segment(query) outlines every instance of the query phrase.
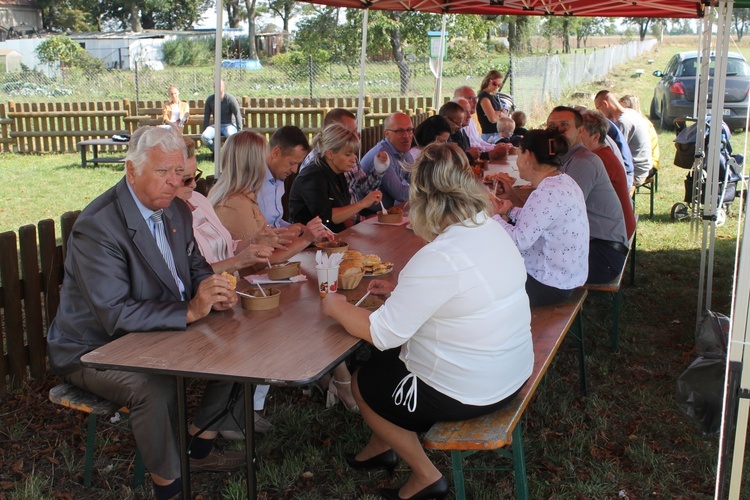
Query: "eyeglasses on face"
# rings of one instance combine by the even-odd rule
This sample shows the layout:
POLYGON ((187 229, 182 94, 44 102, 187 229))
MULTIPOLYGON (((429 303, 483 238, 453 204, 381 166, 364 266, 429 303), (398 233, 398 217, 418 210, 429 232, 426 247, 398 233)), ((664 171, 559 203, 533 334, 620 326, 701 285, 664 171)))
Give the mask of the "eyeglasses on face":
POLYGON ((194 176, 186 178, 183 178, 183 185, 186 187, 191 185, 194 181, 196 182, 201 178, 203 173, 201 169, 196 169, 196 172, 194 176))
POLYGON ((495 86, 498 87, 500 86, 502 82, 494 81, 490 81, 490 84, 495 86))
POLYGON ((404 129, 385 129, 386 131, 401 135, 401 134, 405 134, 409 135, 414 133, 414 128, 408 128, 404 129))

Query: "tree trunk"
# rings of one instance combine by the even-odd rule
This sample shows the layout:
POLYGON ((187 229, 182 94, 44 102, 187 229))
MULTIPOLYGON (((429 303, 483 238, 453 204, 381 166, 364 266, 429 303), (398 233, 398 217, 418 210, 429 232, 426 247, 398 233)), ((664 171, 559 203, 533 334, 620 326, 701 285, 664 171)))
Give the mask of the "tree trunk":
POLYGON ((509 50, 515 55, 527 55, 531 54, 531 42, 526 32, 528 24, 528 18, 524 16, 510 16, 508 40, 509 46, 509 50))
POLYGON ((257 0, 245 0, 245 4, 247 12, 248 24, 248 35, 249 55, 249 59, 258 60, 258 55, 255 41, 256 35, 255 21, 256 15, 256 4, 257 0))
POLYGON ((142 32, 143 29, 141 24, 140 15, 140 10, 135 2, 130 3, 130 22, 132 31, 137 32, 142 32))
POLYGON ((570 22, 568 17, 564 17, 562 25, 562 37, 563 53, 569 54, 571 52, 570 43, 570 22))
MULTIPOLYGON (((402 96, 406 94, 410 83, 411 69, 406 61, 404 57, 400 28, 396 27, 390 31, 390 38, 393 56, 399 70, 400 76, 400 92, 402 96)), ((397 22, 397 27, 402 13, 394 11, 391 14, 391 19, 397 22)))
POLYGON ((227 14, 227 21, 230 28, 236 28, 240 25, 239 10, 239 5, 238 0, 232 0, 225 3, 224 4, 225 9, 227 14))

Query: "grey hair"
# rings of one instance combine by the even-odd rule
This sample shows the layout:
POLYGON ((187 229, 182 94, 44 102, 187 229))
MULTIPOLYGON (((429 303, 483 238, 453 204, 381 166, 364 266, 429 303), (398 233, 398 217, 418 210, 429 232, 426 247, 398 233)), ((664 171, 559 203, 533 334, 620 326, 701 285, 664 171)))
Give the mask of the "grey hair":
POLYGON ((606 139, 609 128, 609 122, 605 116, 601 112, 592 110, 586 110, 581 113, 582 115, 583 127, 590 135, 599 134, 598 144, 604 144, 606 139))
POLYGON ((411 180, 409 201, 410 205, 410 218, 415 233, 426 240, 431 241, 445 230, 447 226, 457 223, 467 225, 466 220, 478 226, 477 214, 482 213, 489 214, 490 201, 487 192, 476 179, 465 154, 457 145, 450 143, 431 143, 422 150, 414 165, 408 169, 411 171, 411 180))
POLYGON ((265 176, 265 162, 268 152, 268 145, 266 139, 255 132, 246 129, 238 132, 227 139, 225 144, 222 148, 222 165, 223 169, 218 180, 209 193, 208 198, 212 205, 216 207, 227 201, 233 195, 239 193, 257 193, 261 187, 265 176))
POLYGON ((327 151, 339 152, 343 149, 358 152, 360 147, 360 140, 358 134, 341 124, 336 122, 325 127, 324 130, 313 139, 313 146, 318 152, 319 156, 324 157, 327 151))
POLYGON ((140 174, 144 166, 148 161, 152 150, 157 148, 164 153, 182 152, 183 162, 186 158, 187 153, 185 144, 181 136, 171 127, 161 127, 145 126, 139 128, 131 135, 125 160, 133 163, 136 173, 140 174))

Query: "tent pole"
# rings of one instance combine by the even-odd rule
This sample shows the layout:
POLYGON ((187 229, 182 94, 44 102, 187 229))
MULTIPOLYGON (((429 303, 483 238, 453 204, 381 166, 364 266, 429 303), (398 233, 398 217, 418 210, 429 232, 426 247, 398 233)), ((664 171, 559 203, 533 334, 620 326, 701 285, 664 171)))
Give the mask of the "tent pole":
POLYGON ((437 72, 438 74, 436 87, 434 97, 435 109, 439 109, 442 104, 441 102, 442 90, 442 80, 443 58, 445 43, 446 19, 446 14, 442 12, 441 16, 442 20, 441 25, 441 31, 439 47, 438 67, 437 72))
POLYGON ((220 153, 221 147, 221 106, 220 85, 222 77, 221 74, 222 70, 221 65, 223 29, 223 0, 216 0, 216 19, 215 44, 214 83, 214 129, 215 133, 214 146, 214 154, 215 176, 217 179, 221 173, 220 153))
POLYGON ((359 87, 358 101, 357 118, 357 127, 359 133, 364 127, 364 114, 363 110, 364 104, 365 68, 366 57, 369 9, 364 9, 362 23, 362 34, 361 47, 360 64, 359 87))

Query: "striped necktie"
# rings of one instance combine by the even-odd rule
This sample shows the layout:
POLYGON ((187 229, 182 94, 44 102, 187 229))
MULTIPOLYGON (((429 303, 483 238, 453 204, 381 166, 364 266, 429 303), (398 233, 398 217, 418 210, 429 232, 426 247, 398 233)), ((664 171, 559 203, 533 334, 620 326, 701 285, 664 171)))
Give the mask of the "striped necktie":
POLYGON ((164 225, 162 220, 163 210, 159 210, 150 215, 155 227, 155 232, 154 236, 157 244, 163 256, 165 261, 171 272, 179 291, 181 288, 181 281, 177 273, 173 255, 167 239, 164 225))

